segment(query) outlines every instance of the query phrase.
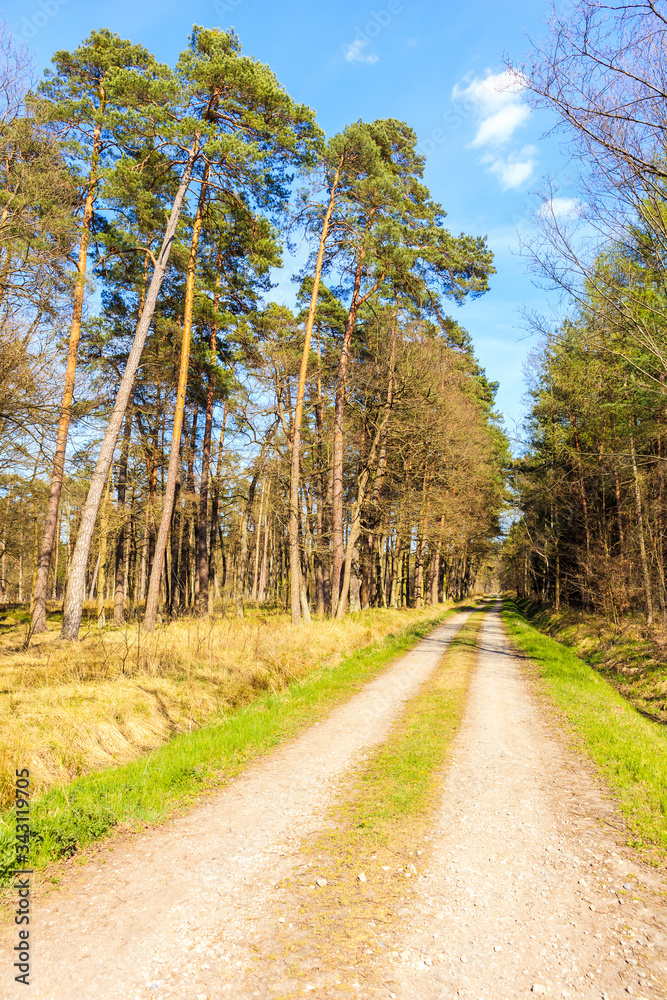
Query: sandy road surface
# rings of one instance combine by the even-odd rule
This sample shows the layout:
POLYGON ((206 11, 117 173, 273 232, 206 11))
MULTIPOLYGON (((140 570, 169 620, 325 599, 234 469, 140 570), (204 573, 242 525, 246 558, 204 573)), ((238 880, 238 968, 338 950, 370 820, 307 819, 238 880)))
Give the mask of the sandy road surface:
POLYGON ((489 611, 482 631, 478 666, 472 681, 466 716, 458 735, 446 780, 428 875, 421 877, 418 903, 403 911, 404 931, 394 945, 394 970, 386 974, 390 992, 405 1000, 447 1000, 456 996, 502 1000, 539 995, 587 1000, 667 997, 667 913, 664 880, 620 845, 613 809, 587 769, 565 745, 526 681, 526 664, 512 655, 502 629, 499 607, 489 611))
POLYGON ((9 955, 15 936, 2 929, 1 998, 28 997, 32 1000, 145 1000, 149 998, 212 998, 238 996, 239 970, 253 959, 252 943, 268 918, 276 883, 291 871, 291 854, 302 836, 320 825, 330 800, 332 784, 369 748, 381 741, 405 701, 434 670, 448 643, 468 614, 458 613, 326 719, 246 771, 235 782, 182 817, 106 853, 106 863, 91 862, 59 892, 35 901, 31 935, 34 953, 30 990, 14 982, 9 955))
MULTIPOLYGON (((533 692, 527 662, 512 656, 504 637, 498 607, 487 612, 467 709, 444 782, 441 807, 434 821, 428 867, 410 881, 411 890, 369 962, 344 974, 340 989, 321 988, 304 995, 415 1000, 513 1000, 535 996, 612 1000, 667 998, 667 912, 664 880, 625 847, 618 819, 590 769, 566 744, 550 712, 533 692)), ((63 891, 38 901, 34 939, 38 946, 30 997, 42 1000, 145 1000, 149 997, 218 1000, 281 995, 275 968, 266 955, 284 889, 276 885, 292 873, 302 835, 319 828, 338 780, 363 752, 381 740, 406 699, 429 674, 464 616, 453 619, 327 719, 253 767, 230 786, 183 817, 108 853, 107 865, 89 864, 63 891)), ((4 965, 1 997, 29 996, 23 988, 13 988, 4 965)))

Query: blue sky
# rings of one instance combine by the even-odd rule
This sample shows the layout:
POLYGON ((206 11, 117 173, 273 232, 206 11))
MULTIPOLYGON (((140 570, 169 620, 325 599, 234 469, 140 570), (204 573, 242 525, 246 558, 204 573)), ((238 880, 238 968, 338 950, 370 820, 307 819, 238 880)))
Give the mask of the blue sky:
POLYGON ((503 53, 518 61, 528 52, 529 36, 544 34, 547 5, 538 0, 512 0, 501 5, 485 0, 466 4, 428 0, 377 0, 373 4, 339 0, 334 4, 264 0, 123 0, 87 2, 80 0, 13 0, 3 8, 9 27, 35 50, 37 69, 45 67, 56 49, 75 47, 92 29, 106 27, 146 46, 161 60, 173 62, 185 44, 193 23, 237 29, 245 53, 269 64, 292 97, 314 107, 323 130, 331 136, 352 120, 393 117, 405 120, 417 133, 427 161, 425 179, 434 197, 444 205, 450 230, 488 236, 498 271, 486 296, 449 311, 472 335, 477 355, 491 379, 501 382, 497 403, 512 438, 525 410, 523 371, 526 354, 537 342, 526 333, 522 310, 548 311, 548 296, 532 283, 525 263, 517 254, 520 232, 530 232, 531 218, 541 205, 540 191, 548 174, 565 181, 559 206, 566 212, 568 162, 555 137, 543 137, 554 123, 545 113, 531 113, 524 96, 503 71, 503 53))

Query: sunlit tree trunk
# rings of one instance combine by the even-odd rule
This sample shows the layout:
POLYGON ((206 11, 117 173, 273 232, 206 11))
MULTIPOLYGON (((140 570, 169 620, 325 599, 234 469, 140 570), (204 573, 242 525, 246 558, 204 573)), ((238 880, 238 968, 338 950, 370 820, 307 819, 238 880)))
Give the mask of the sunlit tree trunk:
POLYGON ((350 348, 359 306, 359 294, 363 269, 363 257, 357 264, 353 289, 352 302, 345 329, 338 368, 334 410, 333 450, 332 529, 332 570, 331 587, 332 615, 337 616, 341 587, 341 573, 345 558, 343 519, 344 419, 346 382, 350 356, 350 348))
POLYGON ((218 446, 216 469, 212 499, 209 531, 208 562, 209 584, 209 612, 213 610, 211 606, 211 587, 217 579, 217 559, 216 555, 219 544, 218 533, 218 527, 221 467, 228 407, 227 400, 224 401, 223 415, 218 446))
POLYGON ((300 438, 305 387, 313 326, 316 314, 324 256, 331 218, 334 208, 340 173, 340 165, 332 182, 329 199, 321 230, 310 303, 306 323, 292 430, 290 476, 290 498, 288 530, 290 561, 290 604, 292 625, 301 622, 301 611, 302 605, 299 542, 298 538, 300 466, 300 438))
POLYGON ((269 502, 271 487, 271 480, 269 480, 267 488, 266 506, 263 549, 261 565, 258 584, 257 599, 260 604, 266 600, 266 591, 268 575, 268 558, 269 536, 269 502))
MULTIPOLYGON (((200 483, 200 503, 196 537, 196 556, 199 585, 198 602, 198 610, 201 615, 209 612, 209 562, 207 549, 209 510, 209 478, 214 398, 214 376, 211 371, 208 381, 204 436, 202 450, 202 463, 200 483)), ((215 288, 213 302, 213 308, 216 315, 219 302, 219 292, 222 263, 222 256, 220 252, 217 259, 215 288)), ((211 326, 210 341, 211 363, 215 361, 217 349, 217 325, 215 321, 211 326)))
POLYGON ((82 513, 81 521, 70 569, 70 581, 65 602, 61 638, 68 639, 77 639, 81 621, 86 567, 98 512, 107 476, 112 463, 117 439, 133 388, 145 342, 165 273, 183 202, 188 189, 193 168, 199 154, 199 139, 197 136, 192 147, 172 207, 159 256, 156 260, 142 315, 137 327, 112 413, 107 427, 82 513))
POLYGON ((190 584, 191 580, 190 565, 190 537, 192 524, 194 516, 194 461, 199 407, 196 402, 193 411, 191 431, 188 439, 186 431, 186 475, 183 493, 183 508, 180 527, 180 551, 178 585, 178 605, 180 609, 186 610, 190 603, 190 584))
POLYGON ((177 474, 180 461, 180 444, 186 395, 191 341, 196 269, 198 248, 203 221, 203 212, 206 199, 210 166, 206 162, 194 221, 187 267, 183 332, 174 422, 163 509, 153 566, 149 583, 144 620, 144 630, 151 631, 155 628, 158 606, 160 584, 173 508, 177 474))
POLYGON ((645 543, 644 528, 644 520, 639 479, 636 458, 634 435, 630 433, 631 462, 632 466, 638 536, 645 596, 647 625, 653 623, 653 603, 649 569, 645 543))
POLYGON ((115 577, 114 610, 113 619, 115 624, 120 625, 124 624, 124 615, 126 580, 126 569, 125 571, 127 534, 126 527, 126 495, 129 452, 133 414, 133 405, 131 399, 125 420, 125 424, 118 470, 117 489, 117 510, 120 524, 116 541, 115 556, 115 577))
POLYGON ((46 630, 46 608, 49 571, 58 520, 58 512, 62 487, 67 441, 72 408, 85 288, 89 241, 94 203, 97 195, 98 171, 104 108, 104 95, 102 94, 101 112, 93 134, 93 146, 82 223, 72 315, 60 417, 57 434, 49 497, 36 574, 31 627, 33 632, 40 633, 46 630))
POLYGON ((415 556, 414 599, 415 608, 421 609, 423 605, 423 576, 425 552, 429 518, 430 486, 434 473, 426 467, 423 478, 422 509, 418 526, 416 551, 415 556))
POLYGON ((99 566, 97 586, 97 598, 96 613, 98 626, 104 626, 106 622, 105 609, 106 567, 108 532, 108 511, 111 480, 111 471, 110 469, 105 494, 101 505, 99 566))

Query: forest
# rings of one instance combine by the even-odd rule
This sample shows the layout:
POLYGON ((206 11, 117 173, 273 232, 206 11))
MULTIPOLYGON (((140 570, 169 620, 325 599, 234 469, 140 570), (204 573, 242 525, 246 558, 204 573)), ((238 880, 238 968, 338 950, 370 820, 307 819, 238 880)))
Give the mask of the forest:
MULTIPOLYGON (((495 268, 484 236, 449 233, 444 211, 423 183, 424 160, 410 125, 393 119, 354 123, 326 138, 309 107, 293 102, 267 66, 244 54, 235 32, 196 26, 175 66, 162 65, 144 48, 105 29, 92 32, 75 51, 59 51, 39 78, 27 53, 5 28, 0 36, 2 125, 0 255, 0 601, 31 613, 27 641, 49 628, 69 640, 78 638, 82 621, 105 629, 138 620, 146 632, 179 616, 242 615, 249 604, 286 610, 294 623, 370 608, 422 607, 469 594, 496 543, 507 494, 508 443, 493 407, 495 390, 475 358, 470 336, 446 310, 485 293, 495 268), (271 296, 286 256, 296 264, 292 310, 271 296)), ((643 426, 636 449, 643 449, 649 430, 643 426)))
POLYGON ((664 53, 667 19, 659 4, 613 5, 579 3, 575 16, 556 18, 548 42, 533 51, 532 62, 516 69, 529 84, 534 105, 554 112, 569 154, 577 158, 576 197, 563 198, 556 186, 549 188, 549 210, 538 213, 536 229, 523 248, 537 280, 560 291, 563 308, 556 324, 543 317, 530 317, 531 328, 541 336, 529 363, 530 412, 522 457, 514 464, 511 481, 518 512, 504 545, 506 585, 523 597, 544 601, 556 610, 572 607, 618 624, 626 616, 640 615, 649 626, 667 621, 665 562, 665 463, 667 458, 665 384, 667 301, 667 249, 665 105, 667 86, 664 53))
POLYGON ((0 941, 7 941, 0 996, 19 996, 18 982, 53 1000, 347 997, 667 998, 667 0, 417 4, 212 3, 206 13, 238 28, 194 25, 184 5, 114 4, 98 29, 99 8, 38 1, 0 25, 0 941), (21 19, 49 64, 19 39, 21 19))

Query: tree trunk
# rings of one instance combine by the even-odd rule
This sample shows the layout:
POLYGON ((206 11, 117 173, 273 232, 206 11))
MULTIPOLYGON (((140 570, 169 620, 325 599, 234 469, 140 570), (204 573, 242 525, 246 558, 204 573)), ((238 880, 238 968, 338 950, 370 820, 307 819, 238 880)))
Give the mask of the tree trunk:
POLYGON ((156 552, 150 579, 144 619, 144 630, 153 631, 156 623, 160 586, 169 529, 172 515, 177 474, 180 461, 180 445, 187 386, 191 339, 197 255, 203 220, 203 211, 206 198, 210 166, 206 161, 193 227, 187 269, 183 332, 174 422, 163 510, 156 548, 156 552))
POLYGON ((332 616, 337 616, 341 587, 341 572, 345 558, 345 552, 343 530, 343 486, 344 440, 343 422, 345 403, 346 379, 349 364, 351 340, 354 331, 359 304, 359 293, 363 267, 363 258, 357 265, 351 308, 348 315, 338 367, 334 412, 333 449, 332 469, 333 473, 332 506, 332 545, 333 551, 331 587, 332 601, 332 616))
POLYGON ((381 419, 377 427, 364 467, 359 476, 357 498, 353 512, 345 555, 343 580, 336 610, 336 618, 341 619, 344 614, 350 586, 353 554, 361 531, 361 523, 362 513, 366 497, 366 491, 371 469, 375 462, 379 445, 383 437, 390 416, 392 401, 391 377, 390 386, 387 399, 381 419))
POLYGON ((332 602, 332 617, 337 614, 341 584, 341 573, 345 557, 343 525, 343 490, 344 436, 343 423, 345 403, 346 380, 350 357, 351 342, 359 309, 377 287, 377 284, 362 297, 360 291, 368 240, 374 217, 374 212, 370 212, 366 225, 363 243, 360 250, 355 272, 351 302, 346 324, 338 367, 334 413, 332 475, 333 480, 332 493, 332 536, 333 558, 331 586, 332 602))
MULTIPOLYGON (((31 629, 35 634, 46 631, 46 608, 49 571, 58 520, 58 514, 63 478, 67 442, 72 406, 85 288, 88 251, 93 208, 97 192, 99 158, 101 145, 102 123, 100 118, 94 129, 92 155, 82 222, 82 228, 77 267, 77 277, 74 294, 72 318, 60 418, 58 428, 48 503, 36 574, 31 629)), ((99 111, 104 112, 104 102, 99 111)))
MULTIPOLYGON (((216 568, 216 552, 218 541, 218 525, 219 507, 221 466, 227 415, 227 400, 225 400, 218 449, 215 478, 213 491, 209 532, 208 563, 209 583, 209 602, 211 598, 211 584, 217 581, 216 568)), ((213 610, 209 603, 209 612, 213 610)))
MULTIPOLYGON (((182 610, 187 610, 190 603, 189 599, 190 569, 190 535, 194 512, 194 461, 199 404, 195 404, 193 411, 191 430, 189 440, 186 433, 186 476, 183 494, 183 510, 180 527, 180 552, 178 586, 178 607, 182 610)), ((177 480, 180 476, 180 465, 177 480)))
MULTIPOLYGON (((200 504, 196 540, 197 549, 196 553, 198 580, 199 580, 198 613, 201 615, 209 613, 209 561, 207 547, 207 542, 209 531, 208 517, 209 511, 209 478, 214 398, 214 377, 211 371, 208 381, 204 437, 202 451, 202 465, 200 481, 200 504)), ((222 256, 219 251, 216 266, 216 277, 213 304, 214 313, 217 314, 222 263, 222 256)), ((210 341, 211 363, 215 360, 217 349, 217 325, 215 321, 211 324, 210 341)))
POLYGON ((640 488, 635 450, 634 435, 630 434, 630 440, 631 456, 633 475, 636 510, 641 561, 645 595, 647 624, 652 624, 653 618, 653 606, 650 577, 644 535, 644 523, 640 488))
POLYGON ((263 481, 260 499, 260 507, 258 520, 256 524, 255 535, 255 548, 253 572, 253 581, 251 595, 252 600, 256 602, 257 598, 259 579, 259 556, 264 512, 265 490, 265 484, 263 481))
POLYGON ((51 595, 53 601, 57 600, 57 589, 59 565, 60 539, 61 531, 61 523, 62 519, 59 511, 56 533, 54 541, 54 550, 55 548, 53 569, 52 588, 51 595))
POLYGON ((195 137, 172 208, 159 256, 156 261, 143 312, 137 327, 112 414, 106 430, 82 514, 81 523, 72 560, 65 604, 61 637, 65 639, 77 639, 81 620, 86 567, 98 511, 120 429, 133 388, 144 345, 166 269, 181 210, 190 181, 193 168, 199 154, 199 138, 195 137))
POLYGON ((110 468, 106 489, 101 506, 100 529, 99 571, 98 575, 96 615, 98 626, 104 626, 106 622, 105 609, 106 569, 108 525, 108 510, 112 471, 110 468))
POLYGON ((298 540, 300 461, 300 438, 304 395, 312 333, 317 307, 322 268, 330 222, 335 203, 335 199, 342 163, 341 159, 333 180, 328 204, 321 231, 308 315, 306 323, 292 431, 292 445, 290 471, 290 495, 288 531, 290 560, 290 603, 292 624, 298 624, 301 620, 302 607, 299 566, 300 558, 298 540))
POLYGON ((429 518, 430 484, 433 477, 433 472, 428 470, 428 465, 423 478, 423 501, 422 505, 423 517, 420 516, 417 535, 417 542, 415 554, 414 599, 414 607, 420 610, 423 606, 423 576, 425 552, 429 518))
POLYGON ((271 484, 270 479, 267 489, 266 511, 265 516, 264 537, 262 559, 259 577, 257 597, 258 603, 263 603, 266 599, 266 590, 268 575, 268 554, 269 532, 269 522, 268 509, 271 484))
POLYGON ((115 551, 115 568, 114 623, 121 626, 124 622, 124 609, 126 584, 125 569, 126 529, 125 525, 126 511, 125 507, 129 453, 133 415, 133 403, 130 399, 126 416, 119 466, 117 484, 117 509, 120 522, 115 551))
POLYGON ((317 481, 318 485, 317 508, 317 560, 318 586, 321 586, 321 596, 317 596, 317 614, 323 617, 330 606, 331 593, 330 588, 330 567, 328 542, 326 538, 325 515, 327 508, 327 480, 323 452, 323 424, 324 406, 322 390, 320 337, 318 328, 317 348, 318 360, 317 387, 317 399, 315 408, 316 424, 316 447, 318 474, 317 481))

